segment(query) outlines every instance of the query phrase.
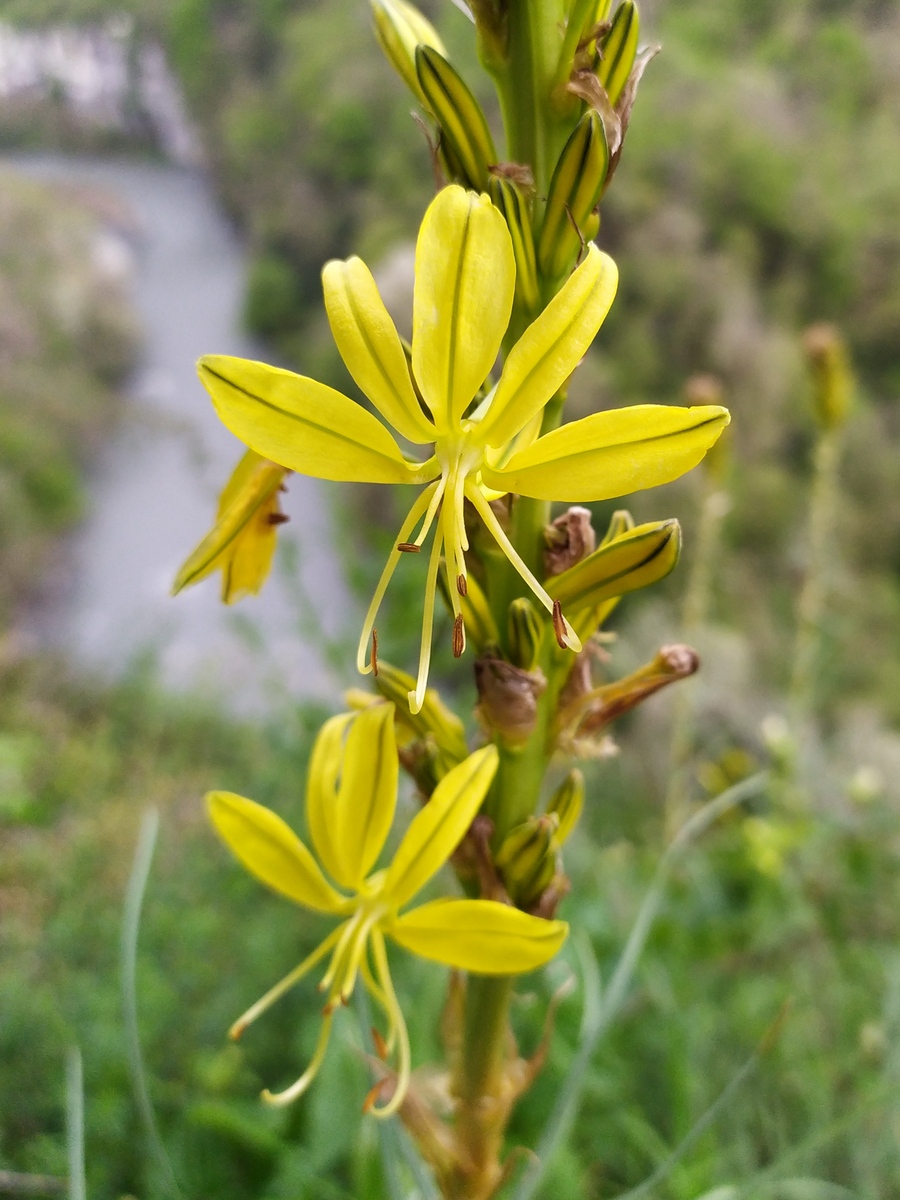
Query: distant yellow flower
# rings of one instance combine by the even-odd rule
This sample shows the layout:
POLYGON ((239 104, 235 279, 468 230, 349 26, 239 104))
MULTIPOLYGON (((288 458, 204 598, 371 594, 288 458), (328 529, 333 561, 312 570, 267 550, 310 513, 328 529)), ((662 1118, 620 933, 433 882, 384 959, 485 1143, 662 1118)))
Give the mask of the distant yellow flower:
POLYGON ((337 928, 296 968, 247 1011, 230 1030, 234 1038, 330 952, 330 964, 318 987, 327 993, 322 1030, 310 1066, 292 1086, 278 1094, 262 1093, 271 1104, 289 1104, 311 1084, 324 1058, 335 1008, 348 1002, 358 975, 388 1020, 387 1053, 397 1055, 397 1081, 391 1099, 379 1108, 373 1103, 379 1089, 373 1090, 370 1111, 385 1118, 397 1110, 406 1094, 411 1070, 409 1040, 389 971, 384 935, 422 957, 483 974, 509 975, 533 970, 547 962, 561 946, 569 929, 564 922, 543 920, 492 900, 438 899, 401 913, 456 849, 479 809, 497 769, 498 755, 493 745, 477 751, 449 771, 411 823, 389 866, 371 873, 384 846, 395 813, 398 766, 393 704, 377 704, 357 714, 334 716, 321 729, 310 761, 306 801, 308 829, 316 854, 337 887, 328 880, 312 854, 283 821, 269 809, 232 793, 215 792, 206 797, 213 825, 234 854, 259 880, 307 909, 343 918, 337 928))
POLYGON ((205 578, 217 569, 222 570, 222 600, 229 605, 247 594, 257 594, 269 573, 275 548, 277 526, 288 519, 280 512, 279 491, 287 469, 263 458, 252 450, 247 450, 221 493, 215 526, 203 539, 180 568, 172 589, 173 595, 205 578))
POLYGON ((215 356, 200 360, 200 374, 224 423, 255 451, 298 472, 332 480, 426 485, 404 521, 366 617, 358 653, 359 670, 369 671, 368 646, 380 602, 403 550, 419 550, 433 523, 437 527, 429 561, 417 686, 410 700, 414 712, 423 704, 429 664, 437 572, 444 553, 455 620, 454 649, 461 654, 464 642, 459 595, 466 591, 464 500, 470 501, 501 548, 543 606, 553 614, 558 638, 573 649, 580 649, 578 638, 508 539, 488 501, 507 492, 572 503, 606 499, 670 481, 697 464, 730 419, 726 410, 715 405, 689 408, 643 405, 598 413, 538 437, 543 408, 566 381, 592 341, 613 300, 617 284, 616 264, 593 245, 559 292, 508 353, 498 382, 481 400, 480 392, 494 365, 510 320, 515 286, 515 259, 506 222, 488 198, 451 185, 440 192, 426 212, 417 242, 411 367, 369 270, 358 258, 327 263, 323 275, 326 307, 334 338, 350 373, 386 422, 408 441, 435 446, 425 462, 410 462, 381 421, 346 396, 309 378, 248 360, 215 356))

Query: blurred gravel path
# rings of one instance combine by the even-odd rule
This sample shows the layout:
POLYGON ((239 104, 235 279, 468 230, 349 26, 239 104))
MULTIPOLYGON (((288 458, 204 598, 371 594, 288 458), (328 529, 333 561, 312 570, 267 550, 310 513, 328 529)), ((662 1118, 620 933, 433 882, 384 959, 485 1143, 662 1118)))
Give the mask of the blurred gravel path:
POLYGON ((90 517, 73 539, 51 602, 33 617, 31 632, 41 643, 65 646, 81 662, 108 673, 122 673, 140 654, 154 653, 162 682, 180 688, 200 686, 223 694, 239 712, 274 708, 286 697, 333 697, 335 684, 315 622, 331 637, 347 625, 353 611, 330 543, 329 485, 291 476, 284 507, 291 517, 270 583, 261 595, 227 609, 218 602, 218 576, 172 599, 168 591, 177 566, 211 523, 217 492, 240 455, 240 444, 221 426, 195 373, 195 361, 205 351, 266 358, 239 328, 245 264, 241 247, 201 174, 172 165, 51 155, 7 156, 3 161, 32 177, 95 191, 101 211, 121 205, 125 218, 100 250, 127 270, 132 259, 134 303, 145 333, 139 365, 128 388, 129 410, 103 455, 92 484, 90 517))

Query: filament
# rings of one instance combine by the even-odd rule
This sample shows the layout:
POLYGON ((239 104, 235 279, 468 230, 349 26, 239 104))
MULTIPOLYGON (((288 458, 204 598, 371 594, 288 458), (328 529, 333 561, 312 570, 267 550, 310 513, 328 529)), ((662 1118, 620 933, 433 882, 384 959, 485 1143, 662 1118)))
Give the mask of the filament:
POLYGON ((254 1021, 292 987, 298 982, 323 958, 339 939, 349 922, 345 922, 339 926, 305 959, 293 970, 275 985, 260 999, 255 1003, 230 1027, 228 1035, 232 1040, 238 1040, 248 1026, 254 1021))
POLYGON ((412 544, 421 548, 434 520, 445 491, 446 481, 443 476, 438 481, 427 510, 419 533, 412 544))
POLYGON ((324 1059, 329 1040, 332 1018, 332 1013, 327 1013, 323 1020, 313 1057, 307 1069, 293 1085, 279 1093, 272 1093, 267 1088, 261 1094, 263 1100, 271 1106, 280 1107, 288 1105, 305 1092, 314 1079, 324 1059))
POLYGON ((443 538, 442 533, 439 529, 435 534, 431 551, 426 582, 418 674, 415 691, 408 694, 411 714, 416 714, 421 710, 424 700, 430 663, 437 575, 441 559, 441 553, 443 538))
POLYGON ((401 527, 377 586, 365 618, 357 652, 357 668, 362 675, 372 672, 372 664, 367 661, 370 639, 378 611, 388 585, 402 554, 397 545, 406 541, 418 520, 427 509, 432 498, 439 485, 436 481, 427 487, 416 499, 401 527))
MULTIPOLYGON (((488 529, 513 566, 541 603, 552 615, 554 611, 554 602, 527 566, 513 546, 479 488, 474 484, 467 484, 465 493, 476 508, 488 529)), ((571 651, 580 652, 582 648, 581 641, 566 619, 562 617, 564 632, 564 642, 571 651)))
POLYGON ((376 970, 386 1003, 385 1007, 389 1020, 390 1030, 388 1044, 396 1041, 399 1051, 399 1062, 393 1097, 384 1105, 378 1108, 374 1104, 368 1109, 373 1116, 383 1119, 390 1117, 401 1107, 408 1090, 411 1074, 411 1054, 408 1033, 401 1009, 395 993, 390 975, 384 939, 380 930, 374 929, 372 936, 372 943, 376 970))

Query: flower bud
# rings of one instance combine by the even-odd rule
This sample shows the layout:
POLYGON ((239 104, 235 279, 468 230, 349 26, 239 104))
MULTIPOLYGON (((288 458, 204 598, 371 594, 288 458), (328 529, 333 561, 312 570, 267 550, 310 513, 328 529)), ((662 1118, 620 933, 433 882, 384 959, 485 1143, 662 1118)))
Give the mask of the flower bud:
POLYGON ((489 192, 493 202, 506 219, 512 241, 516 267, 516 299, 524 311, 530 314, 536 313, 539 305, 539 294, 535 248, 531 217, 527 201, 520 187, 509 178, 492 175, 489 184, 489 192))
POLYGON ((559 824, 556 836, 557 843, 561 845, 568 839, 579 819, 583 808, 585 791, 583 773, 574 767, 557 789, 550 801, 546 812, 557 815, 559 824))
POLYGON ((599 81, 606 91, 612 106, 616 105, 632 72, 636 57, 639 34, 639 14, 634 0, 624 0, 614 14, 609 31, 598 40, 598 52, 599 60, 596 70, 599 81))
POLYGON ((544 630, 544 623, 529 598, 516 598, 509 607, 508 620, 508 634, 509 656, 514 665, 526 671, 533 670, 538 661, 544 630))
POLYGON ((417 45, 424 44, 444 55, 445 49, 437 32, 426 18, 412 5, 403 0, 371 0, 377 40, 389 61, 422 105, 428 109, 428 103, 420 86, 416 70, 415 53, 417 45))
POLYGON ((479 697, 478 714, 483 722, 511 748, 525 743, 534 731, 537 723, 537 700, 547 687, 546 679, 540 670, 526 671, 498 658, 481 657, 475 661, 475 679, 479 697))
POLYGON ((374 684, 383 697, 395 705, 397 720, 411 730, 418 739, 433 741, 443 762, 442 774, 466 757, 468 753, 463 725, 459 718, 443 703, 437 690, 432 688, 427 689, 421 709, 418 713, 411 713, 408 699, 410 691, 415 692, 415 680, 405 672, 380 659, 378 674, 374 678, 374 684))
POLYGON ((613 513, 606 531, 600 543, 601 547, 629 532, 635 528, 635 522, 631 513, 627 510, 621 509, 613 513))
POLYGON ((549 189, 545 214, 538 241, 538 260, 545 275, 555 280, 567 273, 578 256, 588 231, 588 224, 602 191, 609 163, 609 149, 602 119, 596 111, 590 110, 583 115, 565 145, 555 168, 549 189))
POLYGON ((567 612, 573 615, 582 610, 595 607, 603 601, 649 585, 663 578, 674 568, 680 552, 681 536, 679 522, 671 520, 641 525, 601 545, 597 550, 563 573, 547 581, 546 586, 551 597, 560 601, 567 612))
POLYGON ((415 62, 418 80, 428 108, 440 127, 442 142, 450 153, 451 175, 470 188, 485 192, 488 186, 490 166, 497 162, 497 156, 487 122, 479 103, 461 77, 442 54, 430 46, 419 44, 415 51, 415 62))
POLYGON ((842 425, 846 419, 852 400, 853 380, 845 344, 839 331, 834 325, 820 324, 807 329, 803 338, 803 344, 807 357, 813 385, 813 405, 815 415, 821 429, 826 431, 842 425))
POLYGON ((511 830, 504 840, 495 858, 495 863, 510 897, 516 905, 526 909, 535 904, 552 881, 557 871, 558 853, 555 836, 559 825, 559 819, 555 812, 541 816, 531 816, 511 830))

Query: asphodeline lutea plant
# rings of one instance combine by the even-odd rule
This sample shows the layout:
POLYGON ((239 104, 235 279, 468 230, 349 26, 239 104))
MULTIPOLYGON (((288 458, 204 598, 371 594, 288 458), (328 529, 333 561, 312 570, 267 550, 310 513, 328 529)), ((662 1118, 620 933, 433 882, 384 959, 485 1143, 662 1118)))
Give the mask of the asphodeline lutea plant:
POLYGON ((427 685, 438 571, 444 554, 454 621, 453 649, 459 657, 466 642, 460 599, 467 591, 465 500, 469 501, 498 545, 552 619, 558 642, 577 652, 582 645, 564 615, 508 537, 490 502, 508 493, 549 501, 598 501, 669 482, 697 464, 730 419, 725 408, 639 405, 596 413, 539 436, 543 409, 573 372, 593 340, 614 299, 618 275, 613 260, 592 245, 555 297, 509 350, 496 384, 489 379, 509 325, 515 292, 516 263, 507 223, 488 197, 451 185, 440 191, 425 213, 416 247, 412 345, 409 359, 368 268, 357 258, 327 263, 323 275, 326 308, 334 339, 351 375, 384 419, 403 439, 434 448, 424 461, 409 460, 385 424, 347 396, 312 379, 261 363, 225 356, 204 356, 199 373, 224 424, 261 457, 302 474, 338 481, 425 485, 405 518, 366 615, 356 660, 364 674, 375 666, 368 650, 379 606, 402 553, 419 551, 435 525, 427 576, 418 676, 409 700, 413 712, 420 710, 427 685))
POLYGON ((330 953, 330 963, 318 987, 326 994, 321 1031, 310 1065, 292 1086, 277 1094, 262 1093, 267 1102, 283 1106, 306 1091, 323 1061, 336 1008, 347 1004, 359 976, 387 1020, 384 1055, 396 1054, 397 1064, 370 1092, 365 1108, 376 1116, 388 1117, 402 1105, 409 1086, 412 1059, 406 1027, 390 975, 384 936, 415 954, 463 970, 490 975, 512 975, 533 970, 553 958, 567 935, 565 922, 543 920, 495 900, 435 898, 409 910, 408 905, 443 866, 467 832, 494 777, 499 758, 491 745, 479 749, 448 771, 409 826, 388 866, 374 870, 394 820, 398 780, 398 760, 393 703, 380 702, 355 715, 342 713, 326 722, 318 735, 309 764, 306 798, 307 827, 318 859, 275 812, 244 797, 226 792, 211 792, 206 799, 214 827, 242 864, 266 885, 309 910, 338 918, 340 923, 303 962, 254 1004, 230 1029, 234 1038, 330 953), (389 1100, 377 1103, 383 1088, 390 1091, 389 1100))

